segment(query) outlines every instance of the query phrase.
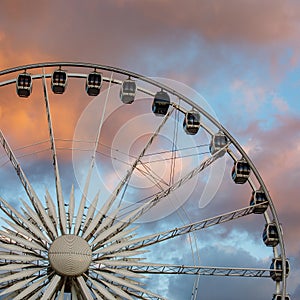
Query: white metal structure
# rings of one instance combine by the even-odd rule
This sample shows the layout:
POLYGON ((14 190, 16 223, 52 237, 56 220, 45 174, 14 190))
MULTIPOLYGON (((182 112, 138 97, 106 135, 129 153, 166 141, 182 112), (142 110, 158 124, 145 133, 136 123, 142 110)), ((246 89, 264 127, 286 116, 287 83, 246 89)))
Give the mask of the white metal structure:
MULTIPOLYGON (((27 65, 0 71, 0 87, 16 84, 20 72, 30 70, 32 81, 41 81, 43 86, 42 97, 46 107, 46 114, 49 136, 48 144, 52 159, 55 183, 55 200, 47 190, 44 203, 40 198, 39 193, 32 185, 13 148, 8 141, 9 137, 0 130, 0 142, 6 154, 6 160, 10 162, 26 192, 30 203, 23 201, 22 212, 9 203, 9 199, 0 198, 0 209, 6 216, 6 224, 0 232, 0 295, 4 299, 65 299, 65 295, 70 295, 71 299, 167 299, 165 297, 143 285, 145 276, 172 274, 179 276, 183 274, 195 275, 196 281, 190 297, 197 300, 197 284, 201 275, 211 276, 270 277, 276 270, 276 295, 286 298, 287 265, 282 230, 272 200, 264 183, 256 168, 244 150, 227 130, 205 110, 190 99, 163 84, 135 73, 113 67, 86 63, 58 62, 27 65), (137 91, 150 97, 149 106, 150 111, 153 98, 160 89, 170 96, 170 108, 163 118, 159 118, 160 123, 128 168, 125 177, 120 181, 107 199, 102 199, 100 194, 96 194, 91 204, 86 196, 90 188, 92 171, 95 165, 95 154, 92 158, 80 201, 76 200, 74 188, 71 189, 69 201, 65 201, 58 162, 57 138, 55 138, 47 82, 51 77, 52 72, 60 66, 68 69, 68 79, 77 78, 86 80, 93 69, 101 71, 103 82, 120 87, 125 80, 129 77, 136 81, 137 91), (231 222, 254 213, 255 218, 265 218, 264 222, 276 226, 278 234, 278 243, 273 248, 274 261, 280 258, 282 268, 271 271, 270 265, 258 268, 203 266, 196 263, 192 265, 152 262, 148 257, 148 249, 163 242, 189 235, 226 222, 231 222), (185 185, 189 185, 190 181, 220 158, 227 154, 236 164, 241 156, 251 168, 251 176, 246 180, 254 194, 258 190, 264 193, 266 201, 255 204, 246 204, 241 208, 158 232, 136 236, 137 230, 136 222, 166 198, 185 185), (178 118, 183 117, 192 109, 201 115, 201 127, 213 140, 220 131, 225 137, 226 145, 210 145, 211 153, 178 177, 174 177, 175 151, 170 151, 172 164, 169 182, 158 176, 152 168, 143 161, 152 145, 173 114, 178 118), (139 172, 155 183, 156 191, 137 201, 137 205, 125 206, 119 201, 126 197, 126 190, 134 172, 139 172), (76 69, 76 73, 71 73, 72 68, 76 69)), ((99 145, 99 134, 95 143, 94 155, 99 145)), ((209 142, 207 146, 209 152, 209 142)))

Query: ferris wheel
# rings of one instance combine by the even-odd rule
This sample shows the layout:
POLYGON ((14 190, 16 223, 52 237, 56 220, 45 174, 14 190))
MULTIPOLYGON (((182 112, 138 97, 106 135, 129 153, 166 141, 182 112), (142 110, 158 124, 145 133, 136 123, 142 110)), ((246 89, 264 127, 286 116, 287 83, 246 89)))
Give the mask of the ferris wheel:
POLYGON ((16 184, 9 184, 9 191, 1 187, 0 208, 4 219, 0 235, 0 299, 171 299, 163 288, 165 275, 169 281, 190 276, 194 279, 187 299, 201 299, 201 291, 198 286, 202 276, 221 277, 259 278, 275 282, 274 300, 291 299, 286 290, 290 266, 286 257, 282 229, 272 199, 257 169, 245 151, 229 132, 206 107, 195 100, 195 95, 187 95, 167 80, 157 80, 115 67, 88 63, 68 62, 57 62, 26 65, 0 71, 1 102, 5 97, 13 107, 22 106, 27 109, 36 104, 43 113, 39 115, 40 123, 35 123, 33 115, 26 145, 21 145, 12 129, 25 124, 11 126, 1 123, 0 140, 2 148, 0 159, 1 182, 14 179, 16 184), (270 250, 271 260, 260 267, 234 265, 229 267, 201 265, 203 260, 199 244, 203 231, 212 234, 224 226, 240 226, 240 220, 253 224, 263 224, 262 245, 270 250), (250 194, 248 199, 219 204, 220 210, 211 210, 203 219, 201 208, 224 196, 220 191, 223 177, 232 183, 231 187, 239 195, 250 194), (179 258, 189 258, 179 261, 163 252, 180 244, 180 251, 190 253, 179 258), (61 130, 73 124, 74 133, 72 139, 63 135, 67 131, 61 130), (75 118, 72 112, 76 105, 84 110, 75 118), (20 194, 26 198, 18 200, 20 194))

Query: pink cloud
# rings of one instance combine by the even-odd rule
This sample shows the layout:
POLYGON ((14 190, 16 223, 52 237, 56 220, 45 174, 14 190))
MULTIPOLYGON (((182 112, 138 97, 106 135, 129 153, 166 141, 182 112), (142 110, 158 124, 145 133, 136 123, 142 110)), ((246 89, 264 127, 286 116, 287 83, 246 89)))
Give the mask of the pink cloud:
POLYGON ((300 148, 300 120, 298 116, 288 115, 283 116, 281 115, 276 117, 276 126, 271 130, 267 131, 263 131, 257 126, 250 126, 244 136, 253 136, 253 139, 245 146, 248 150, 249 156, 253 160, 268 188, 272 198, 278 211, 280 220, 283 224, 285 237, 290 253, 296 253, 299 249, 299 238, 294 238, 299 236, 299 226, 300 204, 297 200, 299 196, 300 168, 300 158, 299 154, 300 148))

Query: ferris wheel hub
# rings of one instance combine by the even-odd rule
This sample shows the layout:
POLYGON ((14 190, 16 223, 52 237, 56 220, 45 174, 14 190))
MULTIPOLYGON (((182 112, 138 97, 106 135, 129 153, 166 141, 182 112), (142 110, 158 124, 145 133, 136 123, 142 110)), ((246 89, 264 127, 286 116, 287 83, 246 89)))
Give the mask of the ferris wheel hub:
POLYGON ((54 240, 54 241, 50 247, 48 255, 50 263, 53 269, 59 274, 65 276, 78 276, 82 274, 87 271, 92 260, 92 252, 90 247, 88 243, 82 237, 70 234, 66 234, 68 235, 63 235, 54 240))

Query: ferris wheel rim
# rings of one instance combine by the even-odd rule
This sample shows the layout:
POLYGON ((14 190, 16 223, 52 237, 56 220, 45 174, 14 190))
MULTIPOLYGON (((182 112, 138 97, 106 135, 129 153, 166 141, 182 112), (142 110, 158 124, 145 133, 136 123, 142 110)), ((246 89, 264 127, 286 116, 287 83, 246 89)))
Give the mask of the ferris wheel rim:
MULTIPOLYGON (((210 114, 195 102, 173 89, 164 84, 145 76, 127 70, 106 65, 102 65, 90 63, 78 62, 46 62, 42 63, 30 64, 7 69, 0 71, 0 76, 25 70, 53 67, 71 67, 88 68, 111 72, 120 74, 140 80, 163 90, 175 96, 197 110, 203 115, 215 126, 220 130, 221 130, 234 146, 241 156, 248 162, 255 177, 258 181, 261 189, 265 192, 275 224, 277 225, 279 238, 280 254, 281 259, 285 262, 286 260, 286 256, 283 235, 281 228, 281 226, 274 204, 266 186, 255 165, 239 143, 237 141, 223 125, 210 114)), ((286 267, 283 263, 282 295, 285 296, 286 290, 286 267)), ((85 73, 79 73, 78 77, 84 77, 85 73)), ((113 83, 121 84, 117 80, 113 83)), ((7 83, 10 84, 14 82, 14 81, 7 83)), ((72 77, 76 77, 76 73, 75 75, 72 77)), ((1 80, 0 85, 1 87, 1 80)))

